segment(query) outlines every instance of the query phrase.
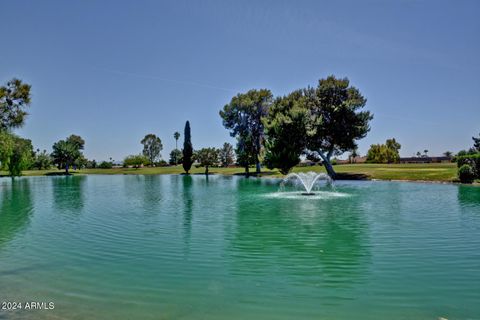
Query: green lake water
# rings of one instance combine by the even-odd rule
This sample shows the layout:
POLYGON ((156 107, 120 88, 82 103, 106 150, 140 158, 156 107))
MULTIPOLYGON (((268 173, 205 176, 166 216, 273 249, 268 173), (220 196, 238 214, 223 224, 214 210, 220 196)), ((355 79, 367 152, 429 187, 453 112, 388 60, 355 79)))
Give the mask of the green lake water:
POLYGON ((303 196, 289 188, 279 189, 280 180, 216 176, 182 176, 178 175, 39 177, 0 180, 0 302, 54 302, 54 310, 32 310, 0 311, 0 319, 439 319, 480 319, 480 188, 470 186, 390 182, 339 181, 335 188, 321 187, 313 197, 303 196))

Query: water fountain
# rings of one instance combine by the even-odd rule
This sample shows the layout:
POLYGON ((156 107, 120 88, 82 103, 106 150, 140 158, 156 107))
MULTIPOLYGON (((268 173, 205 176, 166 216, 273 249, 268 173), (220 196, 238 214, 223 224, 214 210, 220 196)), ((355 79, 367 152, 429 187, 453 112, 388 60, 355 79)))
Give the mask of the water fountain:
POLYGON ((312 171, 304 173, 291 173, 286 176, 283 181, 283 185, 291 181, 295 184, 303 187, 306 192, 302 192, 302 195, 306 195, 310 196, 316 194, 312 192, 312 189, 317 182, 321 180, 325 180, 328 185, 332 185, 333 181, 330 176, 324 173, 318 173, 312 171))

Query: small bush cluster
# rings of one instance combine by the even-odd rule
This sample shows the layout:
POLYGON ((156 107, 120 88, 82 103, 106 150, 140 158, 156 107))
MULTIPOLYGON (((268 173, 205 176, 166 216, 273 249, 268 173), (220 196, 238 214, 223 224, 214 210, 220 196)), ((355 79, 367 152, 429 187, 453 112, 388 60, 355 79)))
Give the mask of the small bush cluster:
POLYGON ((98 168, 103 169, 111 169, 113 166, 112 162, 102 161, 104 162, 101 162, 98 166, 98 168))
POLYGON ((476 177, 475 171, 473 169, 470 165, 466 164, 463 164, 458 170, 458 176, 461 182, 464 183, 472 183, 476 177))
POLYGON ((472 183, 476 179, 480 179, 480 153, 472 154, 460 156, 457 156, 456 160, 458 168, 458 177, 462 183, 472 183))

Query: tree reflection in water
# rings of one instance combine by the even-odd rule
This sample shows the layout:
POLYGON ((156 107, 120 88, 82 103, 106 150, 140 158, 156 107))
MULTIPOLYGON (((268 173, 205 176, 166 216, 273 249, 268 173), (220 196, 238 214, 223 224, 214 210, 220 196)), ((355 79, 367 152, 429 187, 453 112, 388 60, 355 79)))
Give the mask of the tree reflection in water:
MULTIPOLYGON (((232 272, 250 277, 265 276, 272 274, 281 275, 285 281, 305 285, 341 288, 351 286, 362 281, 367 271, 370 259, 370 251, 367 225, 359 198, 338 198, 334 200, 321 200, 307 201, 287 199, 271 199, 267 201, 252 197, 239 196, 237 204, 236 226, 230 250, 234 262, 232 272)), ((258 182, 239 179, 238 184, 239 195, 251 193, 253 188, 258 188, 258 182)))
POLYGON ((33 212, 33 205, 30 182, 28 179, 13 179, 10 181, 2 181, 0 195, 0 250, 4 243, 12 239, 20 232, 26 229, 28 225, 33 212))
POLYGON ((68 214, 79 215, 84 205, 84 187, 87 177, 85 176, 61 176, 57 177, 51 177, 53 194, 54 204, 58 211, 64 213, 68 214))

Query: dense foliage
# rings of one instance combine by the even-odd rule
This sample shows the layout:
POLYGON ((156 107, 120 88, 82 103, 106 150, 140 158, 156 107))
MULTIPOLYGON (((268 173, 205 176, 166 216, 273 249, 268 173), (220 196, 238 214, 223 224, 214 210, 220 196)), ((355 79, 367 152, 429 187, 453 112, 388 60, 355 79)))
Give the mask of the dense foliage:
POLYGON ((367 153, 367 162, 372 163, 395 163, 399 161, 400 157, 399 151, 401 148, 401 144, 396 141, 394 137, 391 139, 387 139, 385 144, 377 144, 371 145, 367 153))
POLYGON ((0 86, 0 169, 6 169, 12 177, 21 175, 21 171, 32 167, 34 153, 32 145, 30 140, 22 138, 12 133, 11 130, 20 127, 24 124, 25 118, 27 114, 26 109, 30 103, 30 92, 31 86, 22 82, 21 80, 15 78, 7 82, 5 86, 0 86))
MULTIPOLYGON (((370 112, 360 110, 366 105, 366 100, 357 88, 351 86, 348 78, 338 79, 333 76, 320 80, 316 88, 310 87, 293 92, 289 96, 276 99, 273 107, 266 108, 263 117, 263 122, 266 126, 267 140, 265 144, 267 150, 266 162, 269 167, 276 167, 286 174, 299 161, 299 157, 304 152, 309 159, 321 160, 329 175, 334 179, 335 173, 332 164, 332 157, 357 148, 357 140, 364 138, 370 129, 369 122, 373 117, 370 112)), ((232 132, 232 136, 241 131, 236 128, 248 122, 241 111, 248 104, 240 98, 244 98, 240 95, 232 99, 231 103, 224 108, 227 112, 221 113, 225 127, 236 129, 232 132), (231 125, 236 123, 236 127, 231 125)), ((242 139, 242 135, 238 133, 237 138, 239 142, 237 146, 238 161, 246 163, 251 160, 242 153, 252 145, 252 141, 248 139, 242 139)))
POLYGON ((458 168, 458 174, 459 180, 463 183, 472 183, 476 177, 476 174, 474 169, 468 164, 464 164, 458 168))
POLYGON ((141 145, 142 143, 144 147, 142 152, 144 156, 148 158, 151 165, 152 164, 153 165, 156 161, 156 160, 160 158, 160 152, 162 151, 163 147, 161 140, 161 139, 154 134, 147 134, 141 141, 141 145))
POLYGON ((170 153, 169 160, 169 164, 172 165, 177 165, 177 164, 182 162, 183 158, 183 156, 182 151, 181 151, 177 149, 173 149, 170 153))
POLYGON ((85 142, 80 136, 72 135, 65 140, 61 140, 57 142, 52 146, 53 150, 52 154, 53 162, 59 169, 65 169, 66 174, 69 174, 69 169, 75 165, 81 167, 79 160, 83 163, 87 161, 86 160, 83 155, 82 151, 84 148, 85 142))
POLYGON ((219 162, 219 153, 217 149, 215 148, 203 148, 201 149, 196 151, 195 154, 195 158, 199 163, 199 165, 205 167, 205 174, 208 175, 209 173, 209 167, 212 166, 217 166, 219 162))
POLYGON ((285 97, 280 97, 276 99, 270 108, 268 116, 263 119, 265 127, 266 138, 265 145, 266 150, 265 159, 265 164, 269 169, 278 168, 282 174, 288 174, 291 169, 300 162, 300 156, 305 149, 307 136, 306 127, 308 113, 305 96, 303 95, 302 91, 298 90, 285 97))
POLYGON ((96 160, 91 160, 87 161, 86 167, 90 169, 94 169, 97 168, 97 164, 96 160))
POLYGON ((0 169, 7 169, 7 165, 13 152, 14 143, 13 139, 13 135, 6 131, 1 131, 0 129, 0 169))
POLYGON ((235 158, 233 147, 230 143, 225 142, 222 148, 218 150, 219 152, 219 159, 221 166, 226 167, 227 167, 233 164, 235 160, 234 158, 235 158))
POLYGON ((357 88, 351 86, 348 78, 338 79, 333 76, 330 76, 325 79, 320 79, 317 88, 310 87, 305 90, 305 94, 307 98, 307 108, 309 112, 307 131, 307 147, 309 151, 317 153, 322 160, 325 167, 329 175, 333 178, 336 176, 330 161, 331 157, 353 149, 357 147, 356 140, 364 138, 370 129, 369 125, 369 121, 373 119, 373 115, 368 111, 360 111, 366 105, 366 100, 357 88))
POLYGON ((185 125, 184 134, 183 156, 182 163, 184 169, 187 174, 188 174, 191 167, 193 163, 193 148, 191 140, 191 133, 190 124, 188 120, 185 125))
POLYGON ((475 178, 480 179, 480 151, 479 153, 461 156, 457 156, 456 159, 457 163, 457 167, 460 169, 461 167, 465 165, 469 165, 472 169, 474 173, 475 177, 475 178))
POLYGON ((34 156, 34 159, 32 167, 35 169, 40 170, 45 170, 50 169, 53 163, 52 159, 49 153, 45 150, 44 149, 41 153, 37 148, 37 150, 34 156))
POLYGON ((480 138, 472 137, 474 144, 468 151, 464 150, 458 152, 453 161, 457 162, 458 172, 458 176, 461 182, 467 183, 471 183, 475 179, 480 179, 480 138))
POLYGON ((237 138, 237 159, 240 164, 244 166, 248 175, 248 167, 251 163, 256 165, 256 172, 260 173, 260 168, 261 154, 263 145, 264 133, 264 126, 262 120, 268 113, 268 109, 272 103, 273 96, 270 90, 264 89, 258 90, 251 90, 246 93, 237 95, 231 99, 230 103, 226 105, 219 113, 223 121, 224 127, 230 130, 230 135, 237 138))
POLYGON ((112 162, 108 161, 102 161, 98 166, 98 168, 103 169, 111 169, 113 166, 112 162))
POLYGON ((1 168, 8 170, 9 174, 13 177, 21 175, 22 170, 26 170, 32 166, 34 153, 32 144, 30 140, 22 138, 4 131, 0 133, 0 156, 1 168))
POLYGON ((25 110, 30 103, 31 100, 30 93, 31 86, 22 82, 21 80, 15 78, 9 81, 8 81, 6 85, 0 87, 0 131, 10 130, 11 129, 20 127, 24 124, 24 120, 27 114, 25 110))
POLYGON ((124 167, 133 167, 138 169, 140 167, 144 165, 149 163, 149 159, 142 154, 138 154, 140 155, 130 155, 125 158, 123 162, 124 167))
POLYGON ((250 137, 245 137, 243 138, 237 137, 237 142, 235 150, 236 158, 236 163, 245 169, 245 174, 247 177, 250 175, 249 168, 250 165, 255 164, 256 160, 255 154, 251 152, 253 141, 250 137))

